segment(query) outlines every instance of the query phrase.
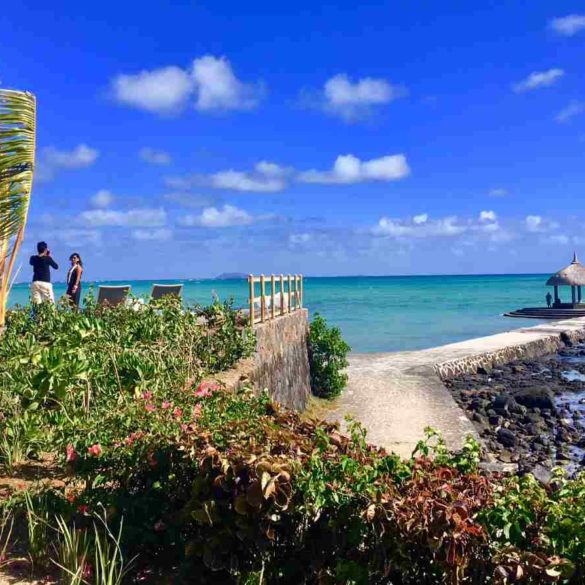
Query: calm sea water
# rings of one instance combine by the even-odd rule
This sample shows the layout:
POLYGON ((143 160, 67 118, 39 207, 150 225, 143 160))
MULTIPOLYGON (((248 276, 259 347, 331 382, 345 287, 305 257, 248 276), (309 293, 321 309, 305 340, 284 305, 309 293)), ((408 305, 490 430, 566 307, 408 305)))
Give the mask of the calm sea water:
MULTIPOLYGON (((336 277, 330 278, 313 277, 305 279, 305 304, 311 312, 319 311, 332 324, 338 325, 354 351, 366 352, 422 349, 526 326, 536 325, 539 321, 504 318, 501 313, 525 306, 540 306, 544 304, 546 275, 482 275, 475 276, 336 277)), ((184 282, 184 297, 187 302, 208 304, 216 293, 222 300, 233 297, 237 306, 244 306, 247 298, 247 282, 243 280, 188 280, 184 282)), ((26 304, 29 292, 27 283, 13 286, 9 305, 26 304)), ((153 281, 131 281, 124 283, 102 282, 102 284, 131 284, 133 295, 149 295, 153 281)), ((64 284, 55 283, 55 291, 57 298, 65 292, 64 284)), ((84 283, 84 295, 89 286, 84 283)))

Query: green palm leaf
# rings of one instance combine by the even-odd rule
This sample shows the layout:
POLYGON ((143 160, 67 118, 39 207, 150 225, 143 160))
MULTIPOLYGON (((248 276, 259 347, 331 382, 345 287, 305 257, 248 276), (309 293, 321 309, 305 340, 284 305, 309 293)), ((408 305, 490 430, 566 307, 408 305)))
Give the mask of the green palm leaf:
POLYGON ((9 287, 9 280, 17 253, 23 238, 32 189, 36 144, 36 100, 34 95, 28 92, 8 90, 0 90, 0 326, 4 325, 5 311, 9 287))

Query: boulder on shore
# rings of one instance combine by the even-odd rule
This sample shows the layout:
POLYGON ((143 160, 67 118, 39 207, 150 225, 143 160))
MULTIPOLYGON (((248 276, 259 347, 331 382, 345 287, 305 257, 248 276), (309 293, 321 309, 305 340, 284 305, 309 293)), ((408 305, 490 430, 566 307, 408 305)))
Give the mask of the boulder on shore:
POLYGON ((540 387, 535 387, 531 388, 523 388, 516 391, 512 394, 513 397, 517 403, 531 409, 536 408, 545 409, 556 412, 556 409, 554 395, 550 390, 540 387))

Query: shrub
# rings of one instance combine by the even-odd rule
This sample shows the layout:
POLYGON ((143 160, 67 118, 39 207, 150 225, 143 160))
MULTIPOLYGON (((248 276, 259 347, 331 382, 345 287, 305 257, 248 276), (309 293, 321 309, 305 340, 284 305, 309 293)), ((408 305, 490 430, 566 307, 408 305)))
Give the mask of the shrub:
POLYGON ((347 382, 347 376, 343 371, 348 364, 346 357, 351 348, 343 339, 339 328, 328 326, 325 319, 316 312, 310 325, 309 342, 308 346, 310 367, 311 387, 314 394, 320 397, 331 398, 340 394, 347 382))

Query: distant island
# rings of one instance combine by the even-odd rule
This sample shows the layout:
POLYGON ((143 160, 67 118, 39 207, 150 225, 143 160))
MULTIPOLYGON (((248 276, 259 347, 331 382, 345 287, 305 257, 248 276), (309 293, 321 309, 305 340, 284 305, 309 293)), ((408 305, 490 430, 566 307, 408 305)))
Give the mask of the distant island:
POLYGON ((214 280, 226 280, 243 279, 247 279, 248 275, 246 273, 242 273, 236 272, 231 273, 227 272, 229 273, 222 273, 214 278, 216 279, 214 280))

